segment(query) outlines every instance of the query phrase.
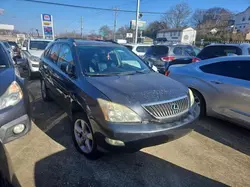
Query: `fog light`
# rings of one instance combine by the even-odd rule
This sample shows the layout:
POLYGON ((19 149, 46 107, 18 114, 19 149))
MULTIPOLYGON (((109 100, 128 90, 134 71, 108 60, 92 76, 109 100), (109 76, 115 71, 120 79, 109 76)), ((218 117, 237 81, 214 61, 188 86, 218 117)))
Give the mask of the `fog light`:
POLYGON ((23 132, 25 128, 25 125, 23 124, 19 124, 17 125, 13 128, 14 135, 15 134, 19 134, 23 132))
POLYGON ((125 146, 124 142, 123 142, 119 140, 114 140, 109 138, 105 138, 105 140, 108 144, 116 146, 125 146))

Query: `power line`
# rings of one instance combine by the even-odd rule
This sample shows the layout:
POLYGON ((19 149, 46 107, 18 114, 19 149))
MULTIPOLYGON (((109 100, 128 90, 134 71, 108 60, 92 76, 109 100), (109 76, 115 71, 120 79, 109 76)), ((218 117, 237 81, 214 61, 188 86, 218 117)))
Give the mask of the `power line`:
MULTIPOLYGON (((67 4, 51 2, 36 0, 19 0, 17 1, 22 1, 36 3, 52 5, 62 6, 66 7, 79 8, 90 9, 94 10, 111 11, 113 12, 114 10, 111 8, 104 8, 94 7, 78 5, 67 4)), ((160 15, 161 14, 166 14, 163 12, 157 12, 145 11, 140 13, 149 14, 156 14, 160 15)), ((122 12, 129 13, 136 13, 136 11, 130 10, 120 9, 116 11, 122 12)))

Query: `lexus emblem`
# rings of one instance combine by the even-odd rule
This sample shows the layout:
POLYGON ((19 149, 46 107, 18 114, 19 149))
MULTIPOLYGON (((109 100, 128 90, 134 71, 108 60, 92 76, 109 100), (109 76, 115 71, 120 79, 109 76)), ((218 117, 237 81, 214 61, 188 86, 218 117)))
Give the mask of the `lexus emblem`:
POLYGON ((171 109, 174 110, 179 110, 179 105, 175 103, 172 103, 171 105, 171 109))

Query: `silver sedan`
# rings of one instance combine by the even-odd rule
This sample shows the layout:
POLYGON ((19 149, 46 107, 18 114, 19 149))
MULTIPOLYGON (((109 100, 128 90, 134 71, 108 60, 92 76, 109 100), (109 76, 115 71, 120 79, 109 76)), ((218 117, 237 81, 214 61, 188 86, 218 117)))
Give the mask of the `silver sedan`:
POLYGON ((212 116, 228 120, 236 123, 245 127, 250 128, 250 56, 242 56, 240 57, 227 57, 215 58, 202 61, 186 65, 175 65, 170 67, 169 70, 170 71, 169 76, 174 79, 182 83, 192 89, 195 96, 195 101, 200 105, 201 109, 201 115, 205 115, 212 116))

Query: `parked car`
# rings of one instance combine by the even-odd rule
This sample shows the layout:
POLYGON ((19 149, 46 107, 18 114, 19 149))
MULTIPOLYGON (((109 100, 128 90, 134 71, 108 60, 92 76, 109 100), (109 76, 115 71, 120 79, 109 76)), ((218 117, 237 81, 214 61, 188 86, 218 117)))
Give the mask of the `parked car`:
POLYGON ((10 45, 13 52, 13 59, 15 62, 17 58, 21 58, 21 51, 19 47, 16 42, 12 41, 8 41, 9 46, 10 45))
POLYGON ((155 45, 150 47, 147 51, 143 58, 146 61, 153 64, 153 65, 157 67, 159 72, 163 74, 164 74, 166 70, 170 64, 170 62, 178 63, 185 62, 189 63, 189 60, 194 62, 199 61, 199 59, 194 57, 196 56, 194 49, 191 45, 175 44, 177 45, 155 45))
POLYGON ((202 49, 200 53, 197 56, 198 58, 202 60, 219 57, 226 56, 231 56, 246 55, 250 55, 250 44, 244 43, 242 44, 215 44, 209 45, 202 49))
POLYGON ((30 116, 30 106, 28 94, 25 88, 24 84, 24 80, 19 77, 16 73, 12 60, 5 49, 2 43, 0 43, 0 102, 0 142, 6 143, 20 137, 24 135, 29 131, 31 127, 30 116))
POLYGON ((72 129, 73 139, 78 150, 89 158, 97 158, 99 154, 98 150, 135 152, 144 147, 151 146, 166 142, 182 136, 190 132, 193 127, 193 123, 199 114, 199 107, 193 104, 194 100, 192 92, 186 87, 177 82, 151 70, 141 59, 125 47, 111 42, 97 41, 90 41, 67 39, 58 39, 47 47, 41 58, 39 69, 41 74, 41 87, 42 97, 44 101, 55 100, 58 104, 62 106, 72 120, 72 129))
POLYGON ((250 57, 244 56, 240 57, 223 57, 204 60, 198 63, 194 63, 182 66, 170 66, 169 72, 169 77, 170 77, 182 83, 188 87, 193 91, 196 103, 200 105, 201 111, 200 115, 205 115, 217 117, 231 121, 250 128, 250 109, 249 111, 250 101, 249 97, 250 93, 250 83, 249 85, 250 77, 249 71, 250 69, 250 57))
POLYGON ((149 44, 124 44, 124 46, 125 46, 132 51, 137 55, 141 57, 145 55, 146 52, 151 45, 149 44))
POLYGON ((28 66, 28 76, 30 79, 33 78, 34 75, 39 72, 39 63, 41 54, 42 54, 47 46, 51 41, 52 40, 38 39, 28 39, 24 41, 22 48, 22 58, 26 59, 28 66))

